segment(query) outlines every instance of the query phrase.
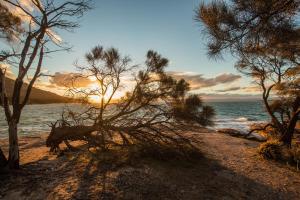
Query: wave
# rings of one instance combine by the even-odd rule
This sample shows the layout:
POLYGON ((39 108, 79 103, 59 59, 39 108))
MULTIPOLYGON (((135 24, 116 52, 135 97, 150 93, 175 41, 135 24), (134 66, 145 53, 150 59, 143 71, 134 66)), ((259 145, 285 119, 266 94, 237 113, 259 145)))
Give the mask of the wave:
MULTIPOLYGON (((249 120, 249 119, 245 117, 239 117, 235 119, 235 121, 244 122, 250 121, 249 120)), ((251 121, 252 121, 252 120, 251 119, 251 121)))
POLYGON ((252 118, 243 117, 240 117, 236 118, 220 118, 218 119, 217 117, 216 122, 227 122, 225 123, 231 122, 235 123, 240 122, 250 122, 257 121, 256 119, 252 118))

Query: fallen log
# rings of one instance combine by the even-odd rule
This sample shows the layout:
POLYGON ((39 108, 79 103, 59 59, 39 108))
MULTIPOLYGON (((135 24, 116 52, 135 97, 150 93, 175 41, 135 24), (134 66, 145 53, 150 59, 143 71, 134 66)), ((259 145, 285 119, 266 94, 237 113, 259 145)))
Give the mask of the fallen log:
POLYGON ((46 141, 47 148, 48 147, 50 147, 50 151, 56 151, 61 143, 69 140, 71 141, 80 140, 84 140, 88 141, 95 138, 96 137, 91 134, 95 131, 96 131, 96 127, 94 126, 74 126, 68 127, 70 126, 55 127, 55 124, 52 128, 50 133, 46 141))

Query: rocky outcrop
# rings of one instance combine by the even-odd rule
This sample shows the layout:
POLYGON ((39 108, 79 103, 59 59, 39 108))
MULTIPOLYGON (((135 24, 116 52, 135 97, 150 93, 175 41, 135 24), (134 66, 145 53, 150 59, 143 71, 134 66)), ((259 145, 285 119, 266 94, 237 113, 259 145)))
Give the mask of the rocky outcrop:
POLYGON ((261 135, 257 133, 253 132, 250 134, 248 134, 244 132, 234 129, 229 128, 225 128, 223 129, 218 129, 217 132, 220 133, 226 134, 234 137, 239 137, 252 140, 258 141, 262 142, 267 140, 267 138, 266 138, 261 135))

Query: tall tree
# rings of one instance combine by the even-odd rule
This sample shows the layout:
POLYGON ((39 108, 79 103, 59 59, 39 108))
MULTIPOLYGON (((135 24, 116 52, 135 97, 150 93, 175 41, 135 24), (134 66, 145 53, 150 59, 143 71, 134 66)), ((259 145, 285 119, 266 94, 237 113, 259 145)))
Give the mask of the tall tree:
POLYGON ((42 75, 41 70, 43 63, 44 55, 59 50, 65 50, 70 49, 64 45, 56 32, 60 30, 71 30, 78 27, 77 19, 81 16, 90 8, 88 0, 65 1, 45 0, 32 0, 28 1, 32 8, 28 8, 28 4, 24 5, 22 1, 14 0, 3 0, 0 5, 8 7, 14 11, 21 14, 23 20, 21 21, 24 31, 19 34, 17 38, 18 44, 16 49, 13 43, 10 45, 11 49, 10 51, 5 51, 6 55, 4 62, 14 66, 18 69, 13 91, 12 101, 9 100, 5 90, 5 69, 0 69, 0 84, 1 106, 3 107, 8 126, 9 138, 9 151, 8 164, 11 169, 19 168, 19 164, 18 127, 22 111, 26 104, 30 95, 33 86, 38 77, 42 75), (23 99, 21 97, 21 90, 27 75, 32 77, 29 82, 23 99))
POLYGON ((262 97, 267 111, 272 121, 272 125, 275 129, 277 133, 281 135, 281 140, 286 144, 290 145, 296 123, 299 119, 299 109, 300 103, 299 94, 299 76, 300 72, 299 68, 300 58, 300 33, 298 24, 296 18, 299 13, 300 3, 298 0, 251 0, 247 1, 235 0, 227 2, 213 2, 209 4, 202 3, 195 18, 203 25, 205 34, 209 38, 208 45, 208 55, 214 57, 222 56, 225 52, 229 52, 239 59, 236 66, 241 72, 252 77, 262 90, 262 97), (269 99, 272 95, 280 98, 281 103, 269 99), (275 114, 281 110, 279 115, 275 114))
MULTIPOLYGON (((1 15, 0 22, 0 39, 1 39, 8 42, 12 40, 14 36, 16 36, 22 31, 21 24, 21 19, 17 16, 12 13, 8 8, 0 3, 0 17, 1 15)), ((6 166, 7 164, 7 160, 0 146, 0 168, 6 166)), ((11 56, 8 52, 4 51, 3 50, 0 54, 0 64, 6 60, 7 58, 11 56)), ((0 89, 0 94, 2 90, 2 86, 0 89)), ((0 73, 3 73, 2 69, 0 73)), ((0 98, 0 102, 1 104, 1 100, 0 98)))

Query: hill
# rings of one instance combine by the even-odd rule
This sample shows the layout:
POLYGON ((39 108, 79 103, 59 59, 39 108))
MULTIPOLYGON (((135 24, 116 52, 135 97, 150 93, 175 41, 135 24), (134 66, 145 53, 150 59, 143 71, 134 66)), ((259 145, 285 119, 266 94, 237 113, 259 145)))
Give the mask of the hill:
MULTIPOLYGON (((41 104, 60 103, 64 103, 73 102, 72 99, 61 96, 54 93, 39 89, 34 87, 31 92, 31 94, 28 103, 31 104, 41 104)), ((14 80, 9 78, 6 78, 6 90, 9 98, 12 98, 13 89, 14 85, 14 80)), ((28 86, 29 85, 25 83, 22 88, 21 94, 22 100, 24 97, 26 89, 28 86)))

